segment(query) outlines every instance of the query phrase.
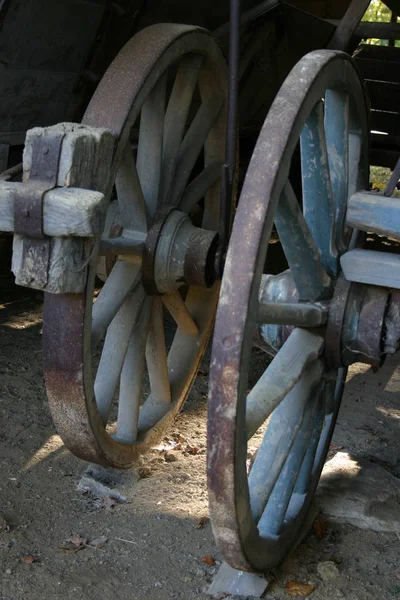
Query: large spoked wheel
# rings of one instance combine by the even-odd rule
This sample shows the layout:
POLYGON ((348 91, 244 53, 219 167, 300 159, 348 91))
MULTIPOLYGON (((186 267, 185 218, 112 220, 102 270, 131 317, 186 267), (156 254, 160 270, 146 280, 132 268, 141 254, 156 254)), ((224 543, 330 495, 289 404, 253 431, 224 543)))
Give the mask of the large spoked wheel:
POLYGON ((159 439, 184 402, 205 349, 214 319, 219 289, 214 267, 219 215, 220 176, 225 147, 226 69, 224 58, 216 43, 208 33, 195 27, 162 24, 143 30, 124 47, 103 78, 84 116, 84 125, 109 128, 115 134, 116 146, 110 181, 111 202, 102 239, 93 251, 85 293, 80 295, 46 295, 44 314, 45 375, 49 402, 58 431, 69 449, 81 458, 118 467, 127 467, 159 439), (105 282, 93 303, 96 274, 105 282))
POLYGON ((338 305, 344 283, 340 271, 339 257, 358 236, 345 226, 347 198, 360 189, 368 189, 368 129, 366 103, 362 84, 348 56, 338 52, 318 51, 305 56, 290 73, 270 109, 253 154, 242 191, 232 233, 222 284, 213 343, 208 424, 208 483, 213 530, 224 559, 237 569, 263 571, 278 564, 296 543, 324 463, 342 395, 345 371, 334 358, 341 327, 340 310, 333 315, 332 306, 338 305), (249 392, 253 335, 258 323, 263 341, 277 354, 249 392), (290 270, 274 276, 264 274, 268 247, 274 224, 290 270), (266 429, 252 466, 246 465, 247 443, 262 425, 266 429), (301 153, 301 185, 290 184, 289 173, 293 156, 301 153))

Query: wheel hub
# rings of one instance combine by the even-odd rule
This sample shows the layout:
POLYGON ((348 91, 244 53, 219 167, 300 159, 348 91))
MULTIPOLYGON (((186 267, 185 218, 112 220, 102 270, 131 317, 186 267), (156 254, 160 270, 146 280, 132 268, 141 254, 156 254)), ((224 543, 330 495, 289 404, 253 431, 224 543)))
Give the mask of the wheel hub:
MULTIPOLYGON (((386 354, 393 354, 399 348, 400 332, 400 294, 387 288, 348 282, 342 274, 337 280, 333 296, 327 307, 328 314, 325 337, 325 357, 330 368, 346 367, 356 362, 368 364, 377 369, 382 365, 386 354)), ((261 303, 275 302, 284 303, 298 303, 295 285, 289 271, 277 276, 266 276, 263 282, 260 297, 261 303)), ((260 325, 258 332, 263 341, 275 350, 280 349, 295 327, 287 325, 260 325)))
POLYGON ((175 209, 169 208, 160 211, 156 216, 152 226, 148 233, 144 249, 142 266, 143 284, 148 294, 155 295, 172 293, 184 284, 195 285, 208 288, 216 281, 215 258, 218 247, 218 233, 195 227, 187 215, 175 209))

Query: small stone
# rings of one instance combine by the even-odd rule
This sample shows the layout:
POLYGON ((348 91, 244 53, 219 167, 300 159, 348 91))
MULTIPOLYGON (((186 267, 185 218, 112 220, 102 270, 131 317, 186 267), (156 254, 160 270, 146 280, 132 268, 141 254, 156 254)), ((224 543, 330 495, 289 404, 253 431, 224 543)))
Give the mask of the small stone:
POLYGON ((400 481, 385 469, 369 460, 361 458, 354 459, 348 453, 338 452, 333 458, 326 463, 322 475, 316 494, 316 504, 324 514, 329 516, 331 520, 350 523, 360 528, 376 531, 386 531, 400 534, 400 515, 398 508, 400 501, 400 481))
POLYGON ((6 574, 10 575, 12 572, 13 571, 9 568, 7 568, 5 572, 6 572, 6 574))
POLYGON ((332 561, 327 561, 318 563, 317 568, 318 572, 321 577, 325 581, 334 579, 339 575, 339 571, 336 564, 332 561))
POLYGON ((173 452, 166 452, 164 457, 166 462, 171 462, 169 463, 175 462, 179 460, 177 454, 173 452))

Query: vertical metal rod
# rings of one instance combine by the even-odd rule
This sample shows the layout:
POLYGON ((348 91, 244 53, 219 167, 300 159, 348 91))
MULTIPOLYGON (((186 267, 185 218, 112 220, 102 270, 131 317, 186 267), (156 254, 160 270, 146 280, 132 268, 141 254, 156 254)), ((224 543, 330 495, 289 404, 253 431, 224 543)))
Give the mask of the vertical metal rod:
POLYGON ((237 127, 238 105, 239 69, 240 37, 240 0, 230 0, 230 22, 229 37, 228 98, 226 151, 225 162, 222 168, 221 179, 222 179, 221 190, 220 215, 220 248, 219 257, 220 263, 218 271, 221 272, 225 252, 229 239, 229 234, 231 215, 231 210, 233 199, 234 181, 236 169, 237 147, 237 127))
POLYGON ((230 183, 233 184, 236 163, 237 141, 237 124, 238 102, 239 71, 240 21, 240 0, 230 0, 230 21, 229 44, 229 82, 228 105, 228 121, 226 147, 226 162, 228 166, 230 183))

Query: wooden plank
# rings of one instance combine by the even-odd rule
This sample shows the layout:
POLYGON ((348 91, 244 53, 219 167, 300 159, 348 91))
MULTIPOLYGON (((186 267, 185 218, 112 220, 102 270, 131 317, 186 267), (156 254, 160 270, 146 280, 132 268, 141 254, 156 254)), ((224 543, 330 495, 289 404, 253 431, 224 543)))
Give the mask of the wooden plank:
POLYGON ((371 102, 372 109, 396 113, 400 112, 400 84, 380 81, 371 81, 367 80, 366 85, 371 102))
MULTIPOLYGON (((102 193, 88 190, 73 188, 56 188, 44 194, 43 215, 44 234, 53 237, 65 237, 69 236, 86 237, 93 237, 102 233, 107 206, 106 199, 102 193)), ((14 197, 25 184, 14 182, 0 182, 0 232, 14 232, 14 197)))
POLYGON ((400 83, 400 64, 394 61, 386 61, 355 57, 355 62, 363 78, 369 80, 400 83))
POLYGON ((395 113, 375 110, 371 110, 370 117, 370 125, 371 131, 382 132, 396 136, 400 136, 400 117, 399 113, 395 113))
POLYGON ((304 217, 291 185, 287 182, 281 195, 274 219, 278 234, 293 276, 300 300, 314 302, 328 297, 331 281, 324 267, 316 244, 304 217))
MULTIPOLYGON (((57 182, 59 186, 83 188, 102 193, 109 189, 110 169, 114 146, 114 138, 108 130, 86 127, 78 124, 66 123, 42 129, 36 128, 28 132, 23 156, 24 182, 29 182, 35 136, 39 136, 43 139, 62 134, 63 137, 57 175, 57 182)), ((93 241, 88 244, 87 238, 75 237, 52 237, 46 278, 44 268, 40 281, 37 277, 32 279, 32 271, 29 253, 23 253, 24 236, 14 235, 14 244, 12 269, 16 277, 16 283, 39 289, 54 293, 77 293, 83 291, 85 287, 87 268, 93 248, 93 241)), ((95 227, 97 234, 102 228, 101 218, 95 227)), ((58 211, 57 221, 63 222, 64 215, 58 211)))
POLYGON ((387 197, 380 194, 365 192, 360 192, 355 194, 349 199, 346 219, 346 223, 351 226, 366 231, 370 231, 400 240, 400 198, 387 197))
POLYGON ((400 255, 369 250, 355 249, 344 254, 341 258, 341 264, 345 278, 349 281, 392 288, 400 289, 400 255))
POLYGON ((400 62, 400 48, 396 47, 382 46, 367 44, 362 44, 358 46, 358 47, 354 57, 359 58, 366 58, 376 60, 389 61, 396 62, 400 62))
POLYGON ((346 50, 357 27, 370 3, 370 0, 352 0, 346 12, 327 46, 328 49, 346 50))
POLYGON ((356 35, 364 39, 385 39, 396 40, 400 39, 400 24, 396 23, 367 22, 360 22, 356 30, 356 35))
MULTIPOLYGON (((361 21, 357 27, 354 34, 358 37, 365 39, 387 39, 396 40, 400 39, 400 24, 393 22, 361 21)), ((340 24, 340 20, 328 20, 328 22, 338 26, 340 24)))

